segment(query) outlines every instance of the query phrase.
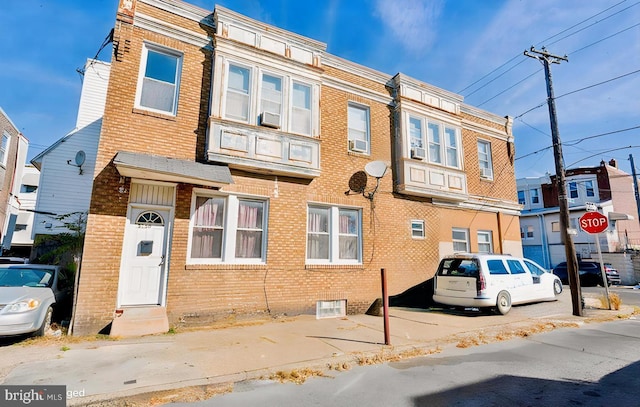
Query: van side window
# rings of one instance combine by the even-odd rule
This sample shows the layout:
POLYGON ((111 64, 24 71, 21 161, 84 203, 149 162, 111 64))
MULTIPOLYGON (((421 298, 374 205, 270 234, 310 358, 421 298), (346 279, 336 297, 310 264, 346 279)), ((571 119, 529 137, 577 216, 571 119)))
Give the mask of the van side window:
POLYGON ((490 274, 494 275, 495 274, 509 274, 502 261, 503 260, 487 260, 487 264, 489 269, 490 274))
POLYGON ((525 274, 526 272, 520 262, 516 260, 507 260, 511 273, 512 274, 525 274))
POLYGON ((526 267, 528 268, 532 275, 536 276, 540 276, 544 274, 546 272, 545 271, 541 269, 536 265, 532 263, 525 260, 524 262, 526 267))

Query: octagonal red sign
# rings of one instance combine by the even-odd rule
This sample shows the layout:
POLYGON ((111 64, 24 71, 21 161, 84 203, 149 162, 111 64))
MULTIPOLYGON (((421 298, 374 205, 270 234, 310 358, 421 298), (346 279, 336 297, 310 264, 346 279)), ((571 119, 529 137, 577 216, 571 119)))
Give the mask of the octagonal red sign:
POLYGON ((588 212, 581 216, 579 220, 580 226, 584 231, 588 233, 595 234, 600 233, 604 231, 608 228, 608 221, 607 217, 602 214, 598 212, 588 212))

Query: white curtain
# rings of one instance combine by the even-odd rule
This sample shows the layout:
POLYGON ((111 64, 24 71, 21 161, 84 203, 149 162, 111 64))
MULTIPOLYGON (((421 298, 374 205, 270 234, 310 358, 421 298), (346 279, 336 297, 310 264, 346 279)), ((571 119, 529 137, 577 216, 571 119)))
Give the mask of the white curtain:
POLYGON ((357 259, 358 257, 357 216, 358 216, 356 211, 348 210, 341 210, 339 217, 339 255, 340 259, 357 259))
POLYGON ((329 259, 329 236, 328 232, 329 216, 329 210, 320 208, 309 208, 308 219, 308 224, 307 255, 309 259, 329 259))
POLYGON ((238 212, 238 228, 236 238, 236 258, 262 258, 262 215, 263 203, 259 202, 244 201, 240 201, 238 212))
POLYGON ((194 216, 194 222, 191 257, 196 258, 221 258, 222 238, 223 232, 222 225, 224 210, 224 200, 221 198, 215 198, 197 197, 196 202, 196 210, 194 216))

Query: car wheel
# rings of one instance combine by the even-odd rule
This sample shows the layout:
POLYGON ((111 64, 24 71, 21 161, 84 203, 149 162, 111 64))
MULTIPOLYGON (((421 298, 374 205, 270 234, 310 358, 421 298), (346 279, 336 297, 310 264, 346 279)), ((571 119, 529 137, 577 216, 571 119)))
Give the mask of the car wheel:
POLYGON ((34 333, 34 336, 44 336, 49 329, 50 329, 52 318, 53 312, 53 308, 49 307, 46 312, 45 317, 41 325, 38 330, 34 333))
POLYGON ((555 295, 559 295, 562 292, 563 288, 561 283, 559 280, 555 280, 554 283, 554 293, 555 295))
POLYGON ((509 293, 506 291, 503 291, 499 292, 497 297, 496 306, 498 311, 501 315, 505 315, 510 311, 511 307, 511 299, 509 293))

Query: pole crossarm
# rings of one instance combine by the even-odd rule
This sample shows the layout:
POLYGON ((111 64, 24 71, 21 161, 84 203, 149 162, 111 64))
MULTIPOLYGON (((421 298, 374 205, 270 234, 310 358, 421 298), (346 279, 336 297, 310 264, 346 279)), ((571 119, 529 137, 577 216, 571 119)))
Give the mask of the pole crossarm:
POLYGON ((534 58, 541 60, 542 59, 546 60, 550 63, 554 63, 558 64, 562 61, 568 62, 568 58, 567 55, 562 56, 558 56, 547 52, 546 48, 542 47, 540 51, 535 49, 533 45, 529 50, 524 50, 524 55, 529 57, 534 58))

